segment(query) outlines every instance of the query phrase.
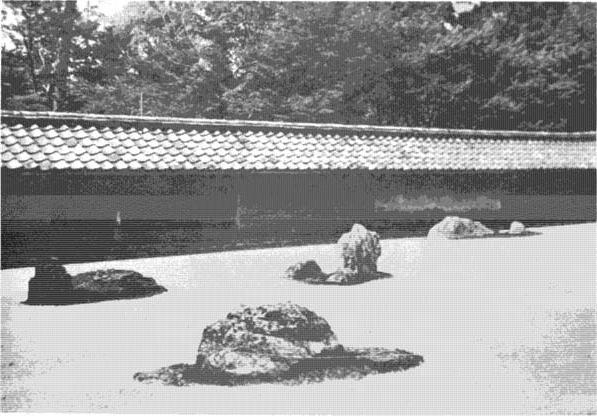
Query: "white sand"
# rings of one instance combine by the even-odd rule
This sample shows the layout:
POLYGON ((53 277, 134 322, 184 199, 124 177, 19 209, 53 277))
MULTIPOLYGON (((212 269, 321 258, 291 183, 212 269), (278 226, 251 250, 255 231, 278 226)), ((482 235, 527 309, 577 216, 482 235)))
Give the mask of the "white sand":
POLYGON ((595 360, 596 228, 595 223, 535 229, 542 234, 530 237, 434 242, 421 238, 383 240, 379 269, 394 274, 394 278, 349 287, 311 286, 278 278, 289 264, 312 257, 328 272, 339 264, 334 246, 327 245, 219 253, 87 264, 67 265, 68 272, 76 273, 103 267, 130 268, 155 278, 169 289, 168 293, 145 299, 56 307, 23 305, 33 268, 2 270, 2 410, 45 412, 242 413, 463 413, 597 412, 595 360), (340 380, 296 386, 258 385, 243 387, 193 386, 175 387, 135 382, 133 373, 181 362, 193 363, 203 328, 242 303, 250 305, 290 300, 305 306, 326 318, 344 345, 403 348, 425 356, 425 364, 402 373, 369 376, 360 380, 340 380))

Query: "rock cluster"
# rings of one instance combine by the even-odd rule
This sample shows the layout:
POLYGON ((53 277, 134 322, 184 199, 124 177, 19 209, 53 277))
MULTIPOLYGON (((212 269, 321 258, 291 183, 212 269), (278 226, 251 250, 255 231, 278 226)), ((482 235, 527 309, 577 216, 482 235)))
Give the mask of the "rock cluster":
POLYGON ((381 246, 377 232, 368 230, 360 224, 354 224, 350 232, 343 234, 337 243, 340 257, 343 265, 331 274, 325 274, 314 260, 298 263, 288 268, 284 277, 313 284, 331 284, 346 285, 362 283, 367 281, 391 276, 387 273, 377 272, 377 261, 381 254, 381 246))
POLYGON ((167 291, 164 287, 157 284, 154 279, 146 277, 135 271, 110 269, 93 271, 72 276, 67 273, 65 269, 56 258, 52 258, 36 266, 36 274, 29 282, 28 298, 25 303, 35 305, 62 305, 119 299, 136 298, 155 295, 167 291))
POLYGON ((458 216, 448 216, 429 230, 428 234, 428 238, 448 239, 475 238, 489 236, 494 234, 494 231, 488 228, 481 223, 470 219, 457 217, 458 216))
POLYGON ((208 326, 204 329, 195 364, 179 364, 154 371, 134 374, 134 378, 140 381, 160 381, 167 384, 178 385, 193 383, 232 385, 265 382, 294 382, 322 380, 329 377, 361 376, 371 373, 398 371, 420 364, 423 360, 420 356, 401 350, 367 349, 348 349, 339 344, 336 337, 327 321, 308 309, 292 303, 243 308, 230 314, 224 319, 208 326))

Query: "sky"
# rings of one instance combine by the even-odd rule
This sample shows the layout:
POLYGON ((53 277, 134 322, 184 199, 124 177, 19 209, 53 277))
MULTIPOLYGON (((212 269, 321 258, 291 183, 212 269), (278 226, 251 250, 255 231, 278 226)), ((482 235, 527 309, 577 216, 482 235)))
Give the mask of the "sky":
MULTIPOLYGON (((80 8, 86 7, 88 1, 92 5, 96 5, 99 11, 109 17, 116 15, 121 12, 126 4, 130 2, 126 0, 77 0, 80 8)), ((454 8, 457 13, 468 11, 472 8, 474 4, 478 4, 480 1, 473 1, 469 2, 465 1, 456 1, 452 3, 454 8)))
MULTIPOLYGON (((126 5, 132 2, 129 0, 77 0, 78 6, 81 11, 88 6, 97 6, 99 12, 100 12, 109 18, 116 16, 121 13, 126 5)), ((452 4, 456 12, 459 13, 467 11, 473 8, 475 5, 481 3, 478 1, 454 1, 452 4)), ((6 33, 0 30, 0 45, 9 49, 12 49, 13 45, 6 33)))
POLYGON ((130 1, 122 0, 77 0, 78 5, 80 9, 87 7, 87 4, 98 7, 98 11, 108 16, 112 16, 116 15, 121 12, 124 7, 130 1))

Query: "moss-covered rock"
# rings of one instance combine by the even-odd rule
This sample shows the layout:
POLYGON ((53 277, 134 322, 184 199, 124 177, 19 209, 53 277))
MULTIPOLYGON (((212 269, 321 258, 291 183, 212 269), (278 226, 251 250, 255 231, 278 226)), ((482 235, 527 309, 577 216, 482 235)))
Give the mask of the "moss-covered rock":
POLYGON ((351 376, 361 376, 371 373, 398 371, 420 364, 423 360, 420 356, 399 350, 371 349, 347 349, 338 343, 335 335, 326 321, 310 310, 292 303, 246 308, 228 314, 227 318, 210 325, 204 329, 195 364, 179 364, 154 371, 134 374, 134 378, 140 381, 159 381, 166 384, 181 385, 192 383, 231 385, 266 382, 299 382, 309 380, 313 381, 351 376))
POLYGON ((79 274, 72 277, 73 287, 75 298, 83 302, 89 302, 116 299, 123 299, 145 297, 165 292, 167 290, 162 286, 158 285, 154 279, 143 275, 137 272, 129 270, 123 270, 110 269, 106 270, 100 270, 79 274))

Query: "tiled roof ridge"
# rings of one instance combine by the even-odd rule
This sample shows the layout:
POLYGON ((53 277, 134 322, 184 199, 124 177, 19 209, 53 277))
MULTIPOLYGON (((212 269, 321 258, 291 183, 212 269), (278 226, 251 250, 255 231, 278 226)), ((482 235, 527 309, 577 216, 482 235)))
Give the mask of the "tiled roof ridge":
POLYGON ((1 115, 2 123, 7 119, 24 124, 36 124, 43 121, 56 126, 66 124, 75 124, 85 126, 153 128, 166 129, 193 129, 204 128, 208 130, 216 128, 229 130, 233 129, 251 131, 291 131, 295 132, 340 133, 387 135, 420 135, 431 136, 488 138, 553 140, 574 141, 595 141, 597 137, 596 132, 554 132, 532 131, 488 130, 454 129, 361 125, 322 123, 301 123, 270 121, 236 120, 192 118, 158 117, 123 115, 112 115, 80 113, 2 110, 1 115))

